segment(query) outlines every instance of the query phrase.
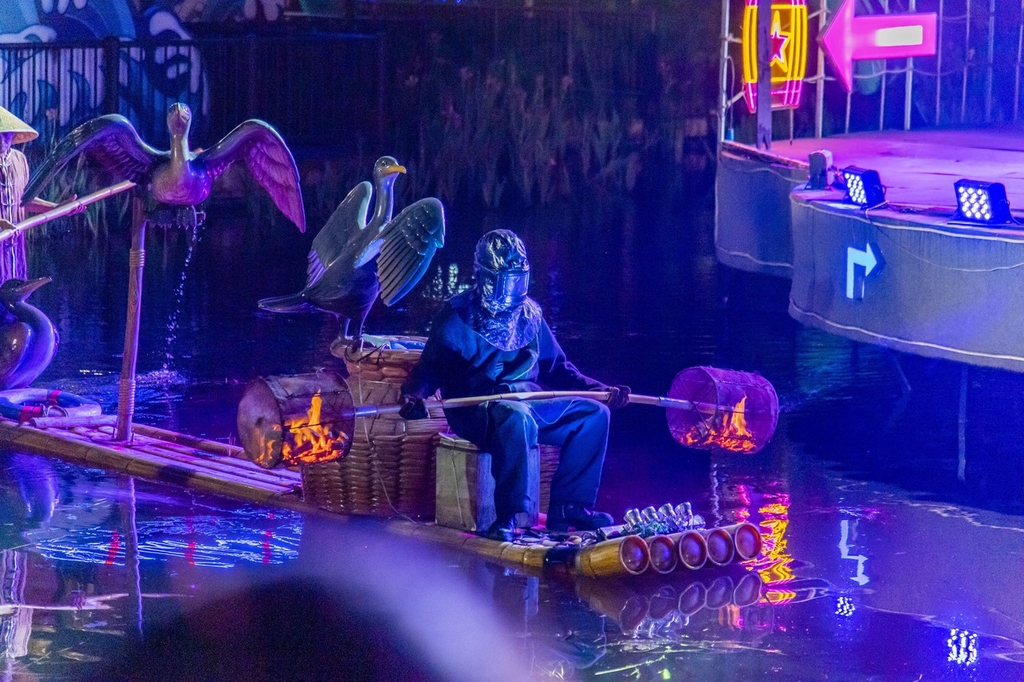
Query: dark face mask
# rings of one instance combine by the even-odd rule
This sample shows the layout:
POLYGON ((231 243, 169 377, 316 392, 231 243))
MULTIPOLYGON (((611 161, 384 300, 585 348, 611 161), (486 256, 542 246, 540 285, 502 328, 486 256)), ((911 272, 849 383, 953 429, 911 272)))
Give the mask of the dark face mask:
POLYGON ((527 299, 529 285, 530 271, 527 263, 521 269, 502 271, 491 270, 482 266, 477 265, 477 276, 480 284, 479 289, 481 305, 492 315, 510 310, 522 305, 527 299))

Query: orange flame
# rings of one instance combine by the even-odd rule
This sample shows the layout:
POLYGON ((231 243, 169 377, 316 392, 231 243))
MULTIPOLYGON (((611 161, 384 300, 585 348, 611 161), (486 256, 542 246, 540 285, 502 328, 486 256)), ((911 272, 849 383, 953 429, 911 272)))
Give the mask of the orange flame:
POLYGON ((685 436, 683 445, 706 448, 710 445, 736 452, 752 452, 758 449, 752 434, 747 427, 745 415, 746 395, 730 410, 718 410, 707 421, 701 422, 700 428, 690 430, 685 436))
POLYGON ((332 428, 333 424, 322 424, 323 399, 319 388, 310 400, 310 407, 305 415, 286 419, 284 423, 286 434, 281 443, 282 460, 288 465, 321 463, 337 459, 345 453, 350 435, 332 428))

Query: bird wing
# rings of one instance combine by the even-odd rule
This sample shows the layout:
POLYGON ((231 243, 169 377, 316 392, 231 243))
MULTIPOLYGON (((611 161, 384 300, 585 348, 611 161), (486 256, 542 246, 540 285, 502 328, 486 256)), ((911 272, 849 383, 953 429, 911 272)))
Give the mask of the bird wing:
POLYGON ((74 158, 82 152, 118 177, 140 184, 146 181, 155 164, 168 158, 170 153, 157 151, 142 140, 133 126, 125 117, 116 114, 98 117, 81 124, 64 137, 36 168, 23 194, 23 204, 35 198, 49 181, 74 158))
POLYGON ((365 229, 367 212, 373 189, 370 182, 364 181, 357 184, 335 210, 313 241, 308 258, 307 275, 307 287, 315 283, 323 275, 324 271, 346 251, 346 247, 352 249, 361 232, 365 229))
POLYGON ((251 119, 242 122, 226 135, 214 146, 198 154, 193 162, 203 166, 214 180, 234 161, 242 160, 260 185, 265 189, 281 212, 298 227, 301 233, 305 231, 305 217, 298 168, 290 151, 282 138, 272 126, 257 119, 251 119))
POLYGON ((436 250, 444 245, 444 213, 442 203, 436 198, 424 198, 406 208, 383 228, 380 234, 380 252, 377 263, 377 272, 381 288, 380 299, 389 306, 401 299, 416 285, 425 273, 436 250))
POLYGON ((0 389, 13 388, 9 384, 9 380, 14 374, 25 357, 27 347, 31 340, 31 326, 18 320, 2 325, 4 343, 0 345, 0 389))

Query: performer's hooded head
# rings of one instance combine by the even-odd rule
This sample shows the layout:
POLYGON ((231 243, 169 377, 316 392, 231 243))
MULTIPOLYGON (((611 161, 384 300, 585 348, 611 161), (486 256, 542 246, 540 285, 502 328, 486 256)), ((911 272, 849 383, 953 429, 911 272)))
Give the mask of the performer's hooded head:
POLYGON ((476 245, 474 264, 474 274, 480 303, 491 315, 508 311, 521 306, 526 301, 529 286, 530 268, 524 244, 516 234, 508 230, 494 230, 483 235, 476 245))
POLYGON ((467 299, 460 298, 454 303, 464 321, 493 345, 503 350, 515 350, 523 347, 535 339, 542 317, 541 309, 528 295, 530 272, 530 265, 523 242, 515 233, 508 230, 494 230, 483 235, 477 243, 474 259, 475 284, 467 299))

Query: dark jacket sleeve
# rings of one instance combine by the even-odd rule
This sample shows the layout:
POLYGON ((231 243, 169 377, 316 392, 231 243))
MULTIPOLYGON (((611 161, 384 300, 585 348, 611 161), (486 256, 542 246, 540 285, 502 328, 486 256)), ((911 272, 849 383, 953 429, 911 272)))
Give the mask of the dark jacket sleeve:
POLYGON ((441 378, 440 373, 444 364, 443 359, 446 351, 444 339, 444 324, 441 314, 434 321, 432 328, 418 362, 411 371, 409 377, 402 385, 400 391, 402 395, 410 395, 426 399, 433 395, 441 385, 441 378))
POLYGON ((538 367, 539 371, 538 380, 541 385, 552 390, 606 390, 606 385, 581 373, 566 357, 545 319, 542 324, 538 334, 539 345, 538 350, 538 367))

